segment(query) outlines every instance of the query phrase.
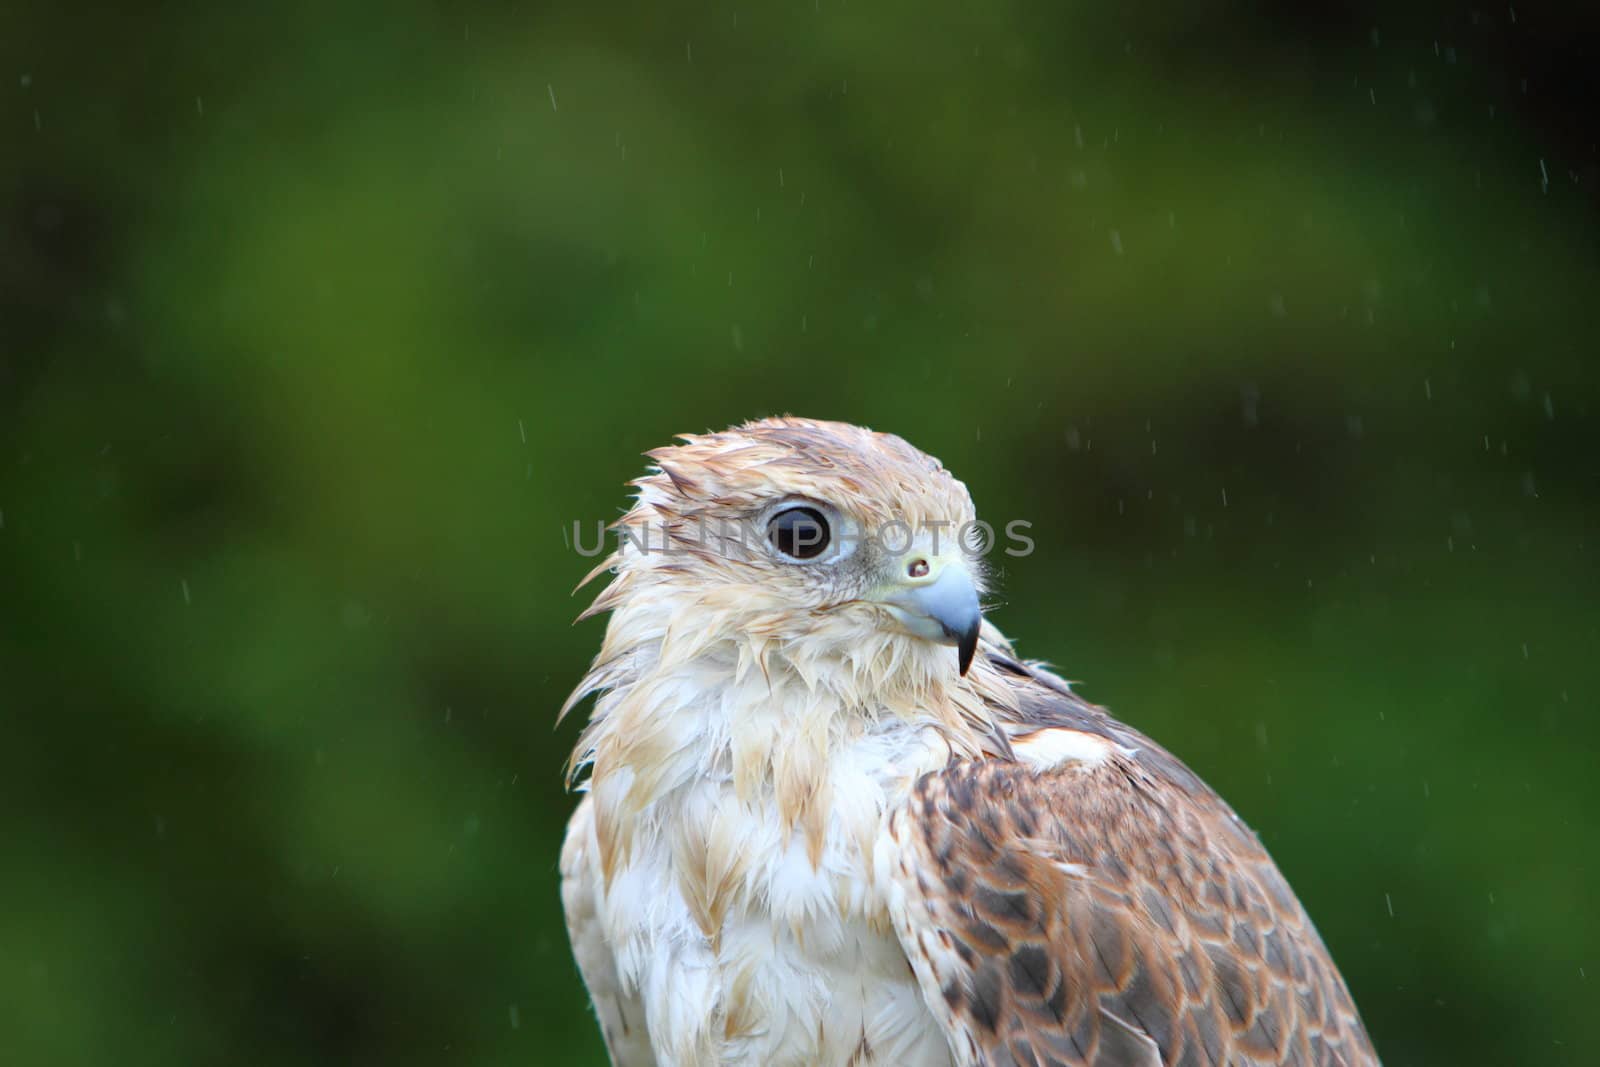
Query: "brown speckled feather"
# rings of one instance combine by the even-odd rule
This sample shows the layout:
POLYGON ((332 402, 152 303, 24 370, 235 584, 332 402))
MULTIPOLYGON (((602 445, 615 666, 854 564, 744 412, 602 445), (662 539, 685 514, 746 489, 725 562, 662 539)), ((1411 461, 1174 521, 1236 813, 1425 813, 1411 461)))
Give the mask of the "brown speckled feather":
POLYGON ((1014 738, 1032 729, 1062 729, 1099 746, 1105 757, 1044 766, 1005 759, 960 760, 921 779, 891 821, 887 857, 896 929, 934 1013, 946 1028, 960 1063, 985 1067, 1173 1067, 1209 1064, 1376 1065, 1378 1061, 1346 986, 1305 912, 1261 844, 1222 800, 1167 751, 1073 695, 1063 682, 1040 669, 994 654, 991 661, 1015 678, 1018 694, 1014 738))

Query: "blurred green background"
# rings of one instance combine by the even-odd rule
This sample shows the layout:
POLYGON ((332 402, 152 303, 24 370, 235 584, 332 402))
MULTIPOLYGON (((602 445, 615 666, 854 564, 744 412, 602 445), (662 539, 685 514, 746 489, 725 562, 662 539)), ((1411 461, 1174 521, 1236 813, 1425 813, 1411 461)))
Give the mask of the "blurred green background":
POLYGON ((1038 551, 1005 567, 997 623, 1206 775, 1260 832, 1317 919, 1390 1065, 1591 1063, 1600 1033, 1597 447, 1595 114, 1582 110, 1599 16, 1530 4, 993 3, 428 4, 5 8, 0 20, 0 1010, 8 1064, 601 1064, 604 1058, 560 925, 554 857, 568 810, 560 769, 577 727, 551 724, 604 631, 568 593, 591 564, 569 548, 572 525, 615 517, 646 450, 674 435, 788 410, 896 431, 955 469, 990 520, 1031 519, 1038 551))

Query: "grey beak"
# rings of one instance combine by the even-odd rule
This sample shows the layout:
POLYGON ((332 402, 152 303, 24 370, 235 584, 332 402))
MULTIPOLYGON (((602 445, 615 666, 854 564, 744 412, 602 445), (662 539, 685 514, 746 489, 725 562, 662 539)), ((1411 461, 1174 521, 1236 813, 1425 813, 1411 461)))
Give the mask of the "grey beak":
POLYGON ((960 673, 966 675, 974 657, 982 622, 982 617, 977 591, 970 575, 962 566, 945 566, 932 583, 902 588, 886 601, 907 628, 919 635, 957 648, 960 673))

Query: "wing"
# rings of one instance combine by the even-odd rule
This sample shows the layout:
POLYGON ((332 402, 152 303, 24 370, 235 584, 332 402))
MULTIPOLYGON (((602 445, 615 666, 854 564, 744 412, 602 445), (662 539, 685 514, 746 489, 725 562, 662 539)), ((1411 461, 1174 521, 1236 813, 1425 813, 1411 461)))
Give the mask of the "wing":
POLYGON ((645 1023, 645 1013, 638 996, 624 989, 600 918, 601 898, 591 799, 586 794, 569 822, 560 862, 562 899, 570 941, 581 974, 597 1014, 613 1067, 656 1067, 645 1023))
POLYGON ((889 885, 891 916, 926 999, 963 1067, 1172 1067, 1194 1065, 1308 1064, 1362 1067, 1379 1063, 1348 991, 1308 917, 1264 849, 1226 804, 1170 754, 1070 693, 1063 681, 997 656, 992 661, 1015 676, 1022 710, 1011 737, 1016 759, 963 760, 922 778, 892 816, 879 847, 878 869, 889 885))

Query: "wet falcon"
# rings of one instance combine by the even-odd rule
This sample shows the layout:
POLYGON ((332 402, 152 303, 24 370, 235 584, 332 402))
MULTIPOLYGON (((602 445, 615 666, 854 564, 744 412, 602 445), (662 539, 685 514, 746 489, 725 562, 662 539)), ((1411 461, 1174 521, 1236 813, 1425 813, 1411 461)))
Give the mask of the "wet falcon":
POLYGON ((937 462, 897 437, 848 425, 786 417, 762 420, 656 450, 619 529, 618 548, 591 577, 612 576, 586 615, 610 612, 604 646, 564 710, 598 695, 570 765, 581 798, 561 853, 562 892, 572 947, 617 1067, 966 1067, 1377 1064, 1349 992, 1310 919, 1256 837, 1209 787, 1161 746, 1081 698, 1042 665, 1022 660, 980 611, 985 575, 972 542, 974 508, 966 488, 937 462))

